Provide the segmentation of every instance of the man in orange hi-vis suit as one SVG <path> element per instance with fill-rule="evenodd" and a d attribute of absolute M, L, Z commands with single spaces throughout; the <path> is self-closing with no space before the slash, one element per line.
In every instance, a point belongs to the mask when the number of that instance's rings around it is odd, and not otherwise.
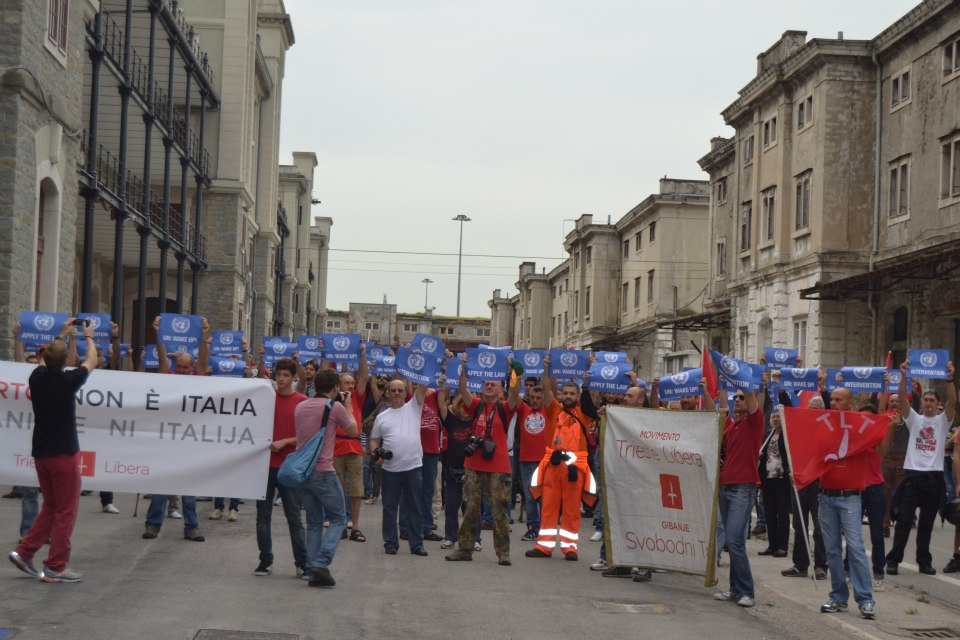
<path fill-rule="evenodd" d="M 531 481 L 531 494 L 542 501 L 541 527 L 535 548 L 525 552 L 527 557 L 549 557 L 558 545 L 566 560 L 578 561 L 578 535 L 580 524 L 580 506 L 581 500 L 591 506 L 597 502 L 597 484 L 588 466 L 589 430 L 593 422 L 580 411 L 579 389 L 575 382 L 564 383 L 560 397 L 563 410 L 558 414 L 556 427 L 552 438 L 547 447 L 545 455 Z"/>

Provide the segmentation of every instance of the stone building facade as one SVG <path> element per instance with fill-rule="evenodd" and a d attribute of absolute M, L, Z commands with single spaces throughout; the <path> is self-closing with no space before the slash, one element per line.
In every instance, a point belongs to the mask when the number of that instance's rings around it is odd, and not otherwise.
<path fill-rule="evenodd" d="M 727 322 L 725 328 L 712 331 L 712 338 L 745 359 L 755 360 L 766 346 L 797 347 L 809 365 L 882 365 L 889 350 L 898 363 L 910 347 L 940 347 L 956 351 L 960 344 L 960 289 L 954 275 L 960 263 L 956 241 L 960 233 L 960 43 L 960 8 L 954 1 L 926 0 L 870 41 L 806 40 L 804 32 L 788 32 L 758 59 L 758 74 L 722 114 L 736 132 L 731 139 L 715 139 L 700 164 L 711 175 L 710 247 L 712 258 L 706 310 Z"/>
<path fill-rule="evenodd" d="M 704 247 L 707 241 L 708 185 L 705 181 L 663 178 L 658 193 L 649 196 L 614 223 L 596 224 L 588 213 L 580 217 L 564 242 L 569 257 L 548 273 L 538 272 L 534 262 L 521 263 L 516 295 L 507 299 L 497 290 L 489 304 L 492 314 L 493 344 L 529 348 L 565 347 L 598 350 L 621 350 L 629 353 L 642 376 L 652 377 L 699 364 L 699 353 L 689 342 L 700 335 L 684 323 L 702 314 L 707 275 Z M 513 332 L 505 330 L 512 318 Z"/>

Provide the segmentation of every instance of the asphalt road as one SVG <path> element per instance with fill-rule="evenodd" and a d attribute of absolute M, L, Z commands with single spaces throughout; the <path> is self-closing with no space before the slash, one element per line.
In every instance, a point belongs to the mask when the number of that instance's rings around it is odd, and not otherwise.
<path fill-rule="evenodd" d="M 276 560 L 272 577 L 252 576 L 258 561 L 252 501 L 241 506 L 239 522 L 206 521 L 212 503 L 199 503 L 206 543 L 183 541 L 181 521 L 167 521 L 157 540 L 142 540 L 144 501 L 138 518 L 132 518 L 134 496 L 117 494 L 118 515 L 101 514 L 96 494 L 81 499 L 81 513 L 73 539 L 72 567 L 86 574 L 80 584 L 44 584 L 7 565 L 0 572 L 0 637 L 69 640 L 108 638 L 204 639 L 329 638 L 516 638 L 520 639 L 665 637 L 758 639 L 765 638 L 872 638 L 915 637 L 903 629 L 957 628 L 960 638 L 960 581 L 951 576 L 923 577 L 906 563 L 878 597 L 878 621 L 862 621 L 854 613 L 827 615 L 817 612 L 829 589 L 827 583 L 781 577 L 786 560 L 755 556 L 765 543 L 752 539 L 749 545 L 757 586 L 757 605 L 753 610 L 714 600 L 700 577 L 658 573 L 650 583 L 603 577 L 588 568 L 599 552 L 599 543 L 582 541 L 580 562 L 522 557 L 531 544 L 520 541 L 523 525 L 514 526 L 511 567 L 499 567 L 491 548 L 475 554 L 473 563 L 446 563 L 438 543 L 427 543 L 430 557 L 414 557 L 405 546 L 397 556 L 386 556 L 380 543 L 380 506 L 363 506 L 363 528 L 369 542 L 342 541 L 331 569 L 338 583 L 334 589 L 311 588 L 296 578 L 284 522 L 275 509 L 274 532 Z M 15 544 L 19 512 L 18 500 L 1 500 L 0 521 L 8 550 Z M 938 570 L 947 561 L 953 530 L 937 526 L 934 536 L 934 558 Z M 726 558 L 718 579 L 726 582 Z M 592 531 L 583 520 L 584 540 Z"/>

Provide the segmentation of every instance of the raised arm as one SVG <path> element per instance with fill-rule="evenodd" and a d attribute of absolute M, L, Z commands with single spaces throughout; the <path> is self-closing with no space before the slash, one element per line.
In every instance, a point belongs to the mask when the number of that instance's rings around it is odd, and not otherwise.
<path fill-rule="evenodd" d="M 262 379 L 266 378 L 265 369 L 265 354 L 266 350 L 265 346 L 261 344 L 258 350 L 258 361 L 257 365 L 258 371 L 257 377 Z"/>
<path fill-rule="evenodd" d="M 474 401 L 474 397 L 467 387 L 466 363 L 467 359 L 466 353 L 464 353 L 461 358 L 460 376 L 459 379 L 458 391 L 464 405 L 467 407 L 471 407 Z"/>
<path fill-rule="evenodd" d="M 541 387 L 543 391 L 543 406 L 546 407 L 550 406 L 555 398 L 555 380 L 550 377 L 550 357 L 548 351 L 544 356 L 543 360 L 544 364 L 544 373 L 541 379 Z"/>
<path fill-rule="evenodd" d="M 909 366 L 909 361 L 905 361 L 900 366 L 901 374 L 901 378 L 898 386 L 899 404 L 901 414 L 904 420 L 908 418 L 910 414 L 911 408 L 910 404 L 907 400 L 908 396 L 907 391 L 907 373 Z"/>
<path fill-rule="evenodd" d="M 14 352 L 14 362 L 25 363 L 25 355 L 23 343 L 18 340 L 21 329 L 21 325 L 18 321 L 13 328 Z"/>
<path fill-rule="evenodd" d="M 413 393 L 416 400 L 419 405 L 423 405 L 425 400 L 426 395 L 430 388 L 427 385 L 417 384 L 413 386 Z"/>
<path fill-rule="evenodd" d="M 706 377 L 702 377 L 700 381 L 700 385 L 703 393 L 704 399 L 704 408 L 708 411 L 714 412 L 716 408 L 713 398 L 709 394 L 707 390 L 707 381 Z"/>
<path fill-rule="evenodd" d="M 87 351 L 85 360 L 80 366 L 85 367 L 89 373 L 97 368 L 99 358 L 97 352 L 96 345 L 93 338 L 93 327 L 88 323 L 84 325 L 83 339 L 85 339 Z"/>
<path fill-rule="evenodd" d="M 110 368 L 115 371 L 120 369 L 120 344 L 119 327 L 116 322 L 110 321 L 111 335 L 111 345 Z"/>
<path fill-rule="evenodd" d="M 946 399 L 944 405 L 944 414 L 948 421 L 952 422 L 955 416 L 957 393 L 954 380 L 955 376 L 955 370 L 952 361 L 949 361 L 946 368 L 948 377 L 946 381 Z"/>
<path fill-rule="evenodd" d="M 212 343 L 211 330 L 210 326 L 205 316 L 202 320 L 202 329 L 201 340 L 197 359 L 195 369 L 197 375 L 204 376 L 208 375 L 208 369 L 210 345 Z"/>
<path fill-rule="evenodd" d="M 61 330 L 60 337 L 65 340 L 69 335 L 70 339 L 67 349 L 67 355 L 66 366 L 77 366 L 79 361 L 77 350 L 78 333 L 75 323 L 76 318 L 68 318 Z"/>
<path fill-rule="evenodd" d="M 654 377 L 651 381 L 648 396 L 649 406 L 652 408 L 660 408 L 659 394 L 658 393 L 659 377 Z"/>
<path fill-rule="evenodd" d="M 354 437 L 358 435 L 359 431 L 353 412 L 347 407 L 352 407 L 351 393 L 347 392 L 344 396 L 343 401 L 340 406 L 344 409 L 344 412 L 347 417 L 347 422 L 339 424 L 349 436 Z"/>
<path fill-rule="evenodd" d="M 522 384 L 522 379 L 518 376 L 511 376 L 508 382 L 509 390 L 508 388 L 507 405 L 512 412 L 519 406 L 522 401 L 520 395 L 520 388 Z M 512 358 L 510 371 L 512 372 Z"/>
<path fill-rule="evenodd" d="M 360 364 L 357 372 L 356 385 L 356 389 L 364 393 L 367 387 L 369 377 L 368 370 L 368 364 L 366 354 L 366 345 L 362 340 L 360 343 Z"/>

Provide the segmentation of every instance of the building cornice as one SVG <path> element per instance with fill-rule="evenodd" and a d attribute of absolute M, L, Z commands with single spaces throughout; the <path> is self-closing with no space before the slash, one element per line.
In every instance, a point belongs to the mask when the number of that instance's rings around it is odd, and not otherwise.
<path fill-rule="evenodd" d="M 728 138 L 721 142 L 713 149 L 698 160 L 699 167 L 708 173 L 714 168 L 734 155 L 736 145 L 733 138 Z"/>
<path fill-rule="evenodd" d="M 939 14 L 956 5 L 956 0 L 925 0 L 919 4 L 879 34 L 872 40 L 872 44 L 879 56 L 897 46 L 904 36 L 911 35 L 919 27 Z"/>

